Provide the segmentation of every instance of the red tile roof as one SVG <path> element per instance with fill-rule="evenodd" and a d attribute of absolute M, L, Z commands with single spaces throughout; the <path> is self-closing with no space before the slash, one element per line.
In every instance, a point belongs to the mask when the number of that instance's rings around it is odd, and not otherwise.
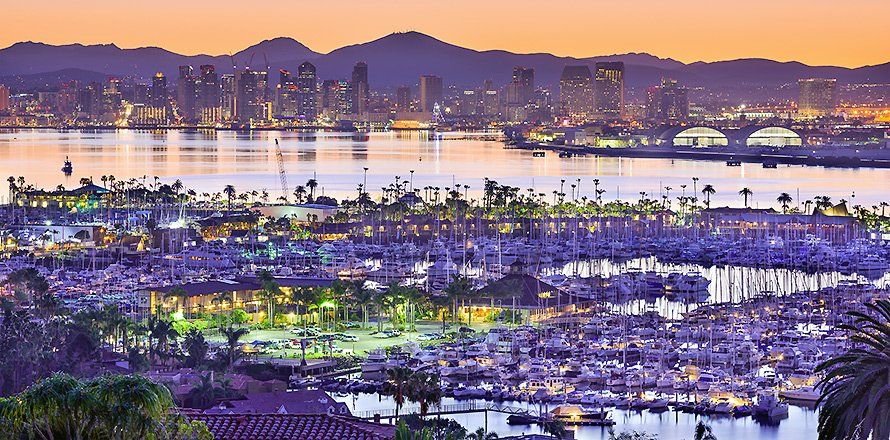
<path fill-rule="evenodd" d="M 372 423 L 349 417 L 326 415 L 266 414 L 188 414 L 189 419 L 204 422 L 216 440 L 386 440 L 393 439 L 395 435 L 395 426 Z"/>

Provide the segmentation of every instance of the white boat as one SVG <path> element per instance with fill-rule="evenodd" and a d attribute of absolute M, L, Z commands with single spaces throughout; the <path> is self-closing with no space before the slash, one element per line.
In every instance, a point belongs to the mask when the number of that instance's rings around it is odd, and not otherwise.
<path fill-rule="evenodd" d="M 780 391 L 779 394 L 783 398 L 791 400 L 814 402 L 818 400 L 821 394 L 811 386 L 803 386 L 796 389 L 791 389 Z"/>

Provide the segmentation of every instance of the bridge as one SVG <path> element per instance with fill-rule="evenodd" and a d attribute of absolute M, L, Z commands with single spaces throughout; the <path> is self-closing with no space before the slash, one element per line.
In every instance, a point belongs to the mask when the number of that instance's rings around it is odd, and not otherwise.
<path fill-rule="evenodd" d="M 494 403 L 470 401 L 463 403 L 442 405 L 426 413 L 423 417 L 434 416 L 475 413 L 485 413 L 487 422 L 487 412 L 494 412 L 511 415 L 517 415 L 534 419 L 540 419 L 542 418 L 537 411 L 529 410 L 524 408 Z M 397 417 L 395 409 L 370 410 L 353 413 L 355 417 L 367 420 L 392 420 L 410 414 L 420 414 L 420 409 L 418 405 L 411 407 L 403 407 L 399 410 L 399 414 Z"/>

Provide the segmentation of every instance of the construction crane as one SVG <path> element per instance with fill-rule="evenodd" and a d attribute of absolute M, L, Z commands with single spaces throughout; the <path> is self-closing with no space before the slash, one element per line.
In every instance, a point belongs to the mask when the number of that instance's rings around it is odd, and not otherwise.
<path fill-rule="evenodd" d="M 277 163 L 280 180 L 280 184 L 282 192 L 282 199 L 285 204 L 289 203 L 288 200 L 289 190 L 288 186 L 286 173 L 284 167 L 283 155 L 282 154 L 278 139 L 275 139 L 275 152 Z"/>

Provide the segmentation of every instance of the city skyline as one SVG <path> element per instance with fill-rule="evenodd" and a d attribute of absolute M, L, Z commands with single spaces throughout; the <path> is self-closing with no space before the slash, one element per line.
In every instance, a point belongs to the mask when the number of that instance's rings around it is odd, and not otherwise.
<path fill-rule="evenodd" d="M 551 3 L 545 11 L 532 2 L 513 2 L 509 8 L 501 1 L 487 2 L 468 9 L 459 5 L 444 10 L 429 2 L 389 1 L 370 8 L 348 8 L 352 0 L 342 5 L 346 9 L 362 11 L 362 20 L 353 20 L 347 15 L 337 17 L 349 26 L 337 26 L 337 32 L 330 32 L 329 21 L 313 19 L 334 12 L 322 5 L 302 4 L 297 7 L 299 14 L 245 14 L 228 1 L 198 1 L 176 6 L 164 0 L 145 6 L 123 5 L 101 0 L 78 6 L 74 21 L 69 10 L 47 6 L 35 13 L 33 5 L 15 4 L 6 7 L 8 13 L 21 19 L 8 22 L 0 35 L 0 46 L 5 47 L 21 41 L 36 41 L 52 44 L 114 44 L 126 48 L 154 46 L 187 55 L 233 53 L 259 41 L 280 36 L 291 37 L 323 54 L 344 46 L 370 41 L 392 32 L 415 30 L 457 45 L 479 50 L 504 50 L 516 53 L 545 53 L 577 57 L 643 52 L 684 62 L 730 60 L 744 58 L 765 58 L 780 61 L 798 61 L 806 64 L 851 67 L 879 64 L 890 60 L 890 51 L 884 43 L 890 36 L 890 30 L 879 21 L 890 12 L 890 4 L 871 0 L 858 0 L 839 9 L 829 2 L 807 2 L 796 0 L 778 2 L 754 1 L 743 5 L 686 0 L 667 4 L 647 0 L 619 5 L 596 2 L 574 5 L 567 1 Z M 781 33 L 761 31 L 772 23 L 782 29 Z M 493 21 L 509 24 L 507 32 Z M 433 20 L 416 20 L 417 16 L 432 16 Z"/>

